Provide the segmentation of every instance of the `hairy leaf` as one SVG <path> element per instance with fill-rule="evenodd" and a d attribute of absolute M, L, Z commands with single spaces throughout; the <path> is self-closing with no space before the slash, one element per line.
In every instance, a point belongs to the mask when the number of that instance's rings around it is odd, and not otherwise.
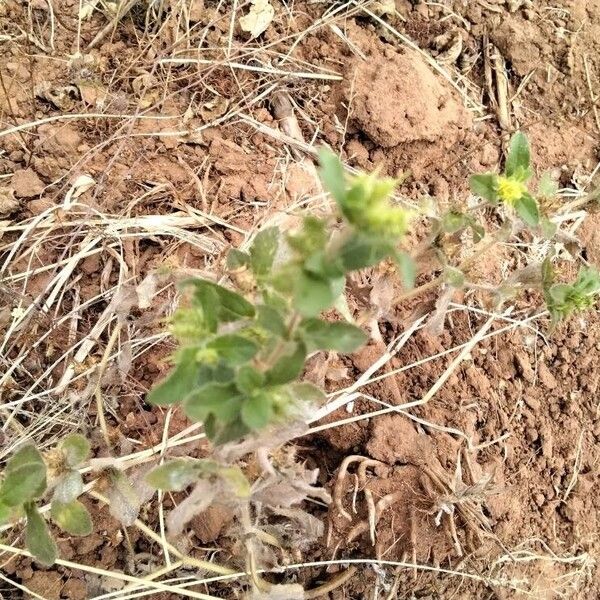
<path fill-rule="evenodd" d="M 346 184 L 343 166 L 337 155 L 327 149 L 322 149 L 319 153 L 319 157 L 320 167 L 319 171 L 321 179 L 325 187 L 340 207 L 344 202 L 346 195 Z"/>
<path fill-rule="evenodd" d="M 233 366 L 236 366 L 247 362 L 252 359 L 258 350 L 258 346 L 250 340 L 240 335 L 232 334 L 226 334 L 216 338 L 207 345 L 208 348 L 216 351 L 221 359 Z"/>
<path fill-rule="evenodd" d="M 250 256 L 248 253 L 241 251 L 237 249 L 231 249 L 228 254 L 227 259 L 227 265 L 228 269 L 234 270 L 239 269 L 243 267 L 248 267 L 250 264 Z"/>
<path fill-rule="evenodd" d="M 182 401 L 196 388 L 198 379 L 199 370 L 199 366 L 196 360 L 197 349 L 193 348 L 186 348 L 178 354 L 176 366 L 166 378 L 148 394 L 147 398 L 148 402 L 158 405 L 169 405 Z"/>
<path fill-rule="evenodd" d="M 340 250 L 340 258 L 345 268 L 350 271 L 369 267 L 374 265 L 394 253 L 394 246 L 388 241 L 359 233 L 356 233 L 347 240 Z"/>
<path fill-rule="evenodd" d="M 46 466 L 39 451 L 32 445 L 26 445 L 13 454 L 6 466 L 4 473 L 5 477 L 0 488 L 0 502 L 11 507 L 17 506 L 41 496 L 46 488 Z"/>
<path fill-rule="evenodd" d="M 538 206 L 536 200 L 528 194 L 523 194 L 519 199 L 515 201 L 515 209 L 519 217 L 529 226 L 535 226 L 539 224 L 540 216 Z"/>
<path fill-rule="evenodd" d="M 334 287 L 334 282 L 316 277 L 302 270 L 295 284 L 295 306 L 300 313 L 305 316 L 316 316 L 324 310 L 331 307 L 339 295 Z"/>
<path fill-rule="evenodd" d="M 253 273 L 258 277 L 265 276 L 270 273 L 278 247 L 280 233 L 278 227 L 269 227 L 259 232 L 256 236 L 250 250 L 250 263 Z"/>
<path fill-rule="evenodd" d="M 46 566 L 51 566 L 55 561 L 57 557 L 57 547 L 49 532 L 46 522 L 33 503 L 26 503 L 24 507 L 27 519 L 25 534 L 25 542 L 28 549 L 34 556 L 37 561 Z"/>
<path fill-rule="evenodd" d="M 67 464 L 71 467 L 74 467 L 84 462 L 88 458 L 91 447 L 90 442 L 81 434 L 73 433 L 64 438 L 60 444 L 60 448 L 63 452 L 65 456 Z"/>
<path fill-rule="evenodd" d="M 520 173 L 524 174 L 529 171 L 530 163 L 530 150 L 527 138 L 522 132 L 518 132 L 511 138 L 510 145 L 505 167 L 505 172 L 508 177 L 517 175 Z"/>
<path fill-rule="evenodd" d="M 273 411 L 271 396 L 266 392 L 258 392 L 244 399 L 241 410 L 241 417 L 245 425 L 254 430 L 260 429 L 267 425 L 272 415 Z"/>
<path fill-rule="evenodd" d="M 184 285 L 192 285 L 195 289 L 195 296 L 202 302 L 203 307 L 207 305 L 207 301 L 200 299 L 201 295 L 211 294 L 207 290 L 213 290 L 216 294 L 219 300 L 218 315 L 219 320 L 227 322 L 253 317 L 255 313 L 254 306 L 240 295 L 224 287 L 208 281 L 200 279 L 192 279 L 184 282 Z"/>
<path fill-rule="evenodd" d="M 165 491 L 182 491 L 192 483 L 198 480 L 200 474 L 197 461 L 183 458 L 171 460 L 151 470 L 146 477 L 146 481 L 154 488 Z"/>
<path fill-rule="evenodd" d="M 309 404 L 320 405 L 326 400 L 326 395 L 320 388 L 308 382 L 299 382 L 290 384 L 290 391 L 295 400 Z"/>
<path fill-rule="evenodd" d="M 498 201 L 497 188 L 497 175 L 490 173 L 486 173 L 484 174 L 478 174 L 470 176 L 470 187 L 473 194 L 482 198 L 496 205 Z"/>
<path fill-rule="evenodd" d="M 236 375 L 235 380 L 237 388 L 244 394 L 251 394 L 256 390 L 264 385 L 265 379 L 265 375 L 252 366 L 241 366 Z"/>
<path fill-rule="evenodd" d="M 272 305 L 259 305 L 257 308 L 257 323 L 265 330 L 279 337 L 285 337 L 287 334 L 287 329 L 283 318 L 280 311 Z"/>
<path fill-rule="evenodd" d="M 90 514 L 84 505 L 80 502 L 76 500 L 65 503 L 54 500 L 51 505 L 51 516 L 54 522 L 63 530 L 69 534 L 75 536 L 86 536 L 91 534 L 93 530 L 93 525 Z"/>
<path fill-rule="evenodd" d="M 54 490 L 53 499 L 63 504 L 71 502 L 79 497 L 83 491 L 83 481 L 81 473 L 76 470 L 71 470 L 60 477 L 55 486 Z"/>
<path fill-rule="evenodd" d="M 304 363 L 306 358 L 306 348 L 303 342 L 295 342 L 290 344 L 288 352 L 283 354 L 266 374 L 266 380 L 268 385 L 281 385 L 294 380 L 300 375 L 304 367 Z"/>
<path fill-rule="evenodd" d="M 333 350 L 338 352 L 349 353 L 354 351 L 368 340 L 368 336 L 360 329 L 352 324 L 340 322 L 330 322 L 314 318 L 304 320 L 301 325 L 301 334 L 307 348 L 308 353 L 314 350 Z"/>
<path fill-rule="evenodd" d="M 211 414 L 215 415 L 219 420 L 226 421 L 230 421 L 239 409 L 241 395 L 239 391 L 233 383 L 226 384 L 208 383 L 197 390 L 186 399 L 183 406 L 185 414 L 191 419 L 195 421 L 203 421 Z"/>

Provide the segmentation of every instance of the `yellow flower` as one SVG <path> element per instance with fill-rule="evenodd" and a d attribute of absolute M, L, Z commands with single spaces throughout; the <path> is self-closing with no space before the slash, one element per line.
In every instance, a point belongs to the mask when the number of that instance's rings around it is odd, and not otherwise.
<path fill-rule="evenodd" d="M 527 191 L 525 183 L 514 179 L 503 176 L 499 176 L 497 181 L 498 197 L 504 202 L 508 204 L 512 204 L 521 198 Z"/>

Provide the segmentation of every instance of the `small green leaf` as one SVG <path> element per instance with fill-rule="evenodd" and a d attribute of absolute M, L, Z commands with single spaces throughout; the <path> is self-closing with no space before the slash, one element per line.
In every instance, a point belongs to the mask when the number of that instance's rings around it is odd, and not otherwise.
<path fill-rule="evenodd" d="M 490 173 L 486 173 L 484 174 L 478 174 L 470 176 L 470 188 L 473 194 L 482 198 L 496 205 L 498 201 L 497 190 L 497 175 Z"/>
<path fill-rule="evenodd" d="M 191 279 L 184 282 L 182 285 L 192 285 L 195 289 L 195 296 L 200 298 L 199 294 L 207 295 L 207 290 L 212 290 L 216 293 L 219 300 L 219 305 L 218 316 L 219 320 L 227 322 L 239 320 L 245 318 L 250 318 L 254 316 L 255 310 L 253 305 L 240 295 L 226 288 L 208 281 L 200 279 Z M 207 301 L 202 299 L 203 307 L 207 305 Z"/>
<path fill-rule="evenodd" d="M 216 445 L 221 445 L 241 438 L 250 432 L 249 428 L 239 419 L 234 420 L 225 424 L 217 422 L 212 415 L 204 422 L 204 428 L 208 438 L 210 440 Z"/>
<path fill-rule="evenodd" d="M 91 517 L 86 507 L 80 502 L 76 500 L 66 503 L 53 500 L 50 513 L 53 521 L 65 532 L 73 536 L 86 536 L 91 534 L 93 530 L 93 525 Z"/>
<path fill-rule="evenodd" d="M 266 374 L 266 381 L 268 385 L 281 385 L 289 382 L 297 378 L 303 370 L 306 357 L 306 349 L 304 344 L 300 342 L 292 342 L 289 346 L 289 350 L 281 356 L 273 366 Z"/>
<path fill-rule="evenodd" d="M 320 167 L 319 171 L 321 179 L 325 187 L 340 207 L 344 202 L 346 195 L 346 181 L 343 166 L 338 156 L 328 149 L 322 149 L 319 153 L 319 157 Z"/>
<path fill-rule="evenodd" d="M 216 289 L 209 286 L 196 287 L 194 294 L 194 304 L 200 307 L 202 314 L 202 326 L 212 333 L 216 332 L 219 324 L 219 314 L 222 309 L 220 300 Z"/>
<path fill-rule="evenodd" d="M 198 377 L 200 368 L 196 360 L 197 349 L 193 348 L 186 348 L 178 354 L 176 366 L 166 378 L 153 389 L 149 392 L 146 400 L 152 404 L 163 406 L 172 404 L 183 401 L 197 386 Z"/>
<path fill-rule="evenodd" d="M 349 238 L 339 251 L 341 260 L 346 270 L 352 271 L 372 266 L 380 262 L 387 257 L 393 254 L 394 250 L 394 246 L 387 241 L 358 233 Z"/>
<path fill-rule="evenodd" d="M 260 327 L 273 334 L 280 337 L 285 337 L 287 334 L 287 329 L 283 318 L 280 311 L 275 307 L 268 305 L 259 305 L 257 308 L 257 322 Z"/>
<path fill-rule="evenodd" d="M 74 467 L 84 462 L 89 456 L 91 448 L 90 442 L 81 434 L 74 433 L 64 438 L 60 444 L 60 447 L 65 456 L 67 464 L 71 467 Z"/>
<path fill-rule="evenodd" d="M 398 266 L 404 287 L 410 289 L 414 286 L 416 275 L 416 266 L 414 261 L 408 253 L 404 252 L 398 252 L 395 256 L 395 261 Z"/>
<path fill-rule="evenodd" d="M 258 350 L 258 346 L 250 340 L 240 335 L 232 334 L 226 334 L 218 337 L 209 343 L 206 347 L 217 352 L 220 358 L 231 365 L 236 366 L 247 362 L 253 358 Z"/>
<path fill-rule="evenodd" d="M 368 340 L 368 336 L 362 330 L 355 326 L 348 323 L 338 322 L 330 322 L 314 318 L 304 320 L 301 325 L 301 330 L 300 334 L 307 347 L 308 352 L 315 350 L 333 350 L 338 352 L 349 353 L 354 351 Z"/>
<path fill-rule="evenodd" d="M 250 256 L 248 253 L 241 251 L 237 249 L 231 249 L 228 254 L 227 259 L 227 268 L 231 270 L 236 270 L 250 265 Z"/>
<path fill-rule="evenodd" d="M 294 383 L 290 384 L 290 392 L 296 401 L 318 406 L 323 404 L 326 399 L 326 395 L 319 387 L 307 382 L 301 382 L 299 383 Z"/>
<path fill-rule="evenodd" d="M 46 488 L 46 466 L 39 451 L 32 445 L 26 445 L 13 454 L 5 468 L 5 477 L 0 488 L 0 502 L 11 507 L 17 506 L 41 496 Z"/>
<path fill-rule="evenodd" d="M 239 408 L 241 400 L 241 394 L 234 384 L 226 384 L 208 383 L 189 396 L 184 402 L 183 407 L 185 414 L 194 421 L 204 421 L 211 414 L 215 415 L 218 420 L 227 422 L 232 420 Z"/>
<path fill-rule="evenodd" d="M 331 281 L 318 278 L 302 270 L 295 284 L 295 305 L 298 311 L 304 316 L 316 316 L 324 310 L 332 306 L 339 294 L 336 294 Z"/>
<path fill-rule="evenodd" d="M 442 230 L 447 233 L 453 234 L 467 227 L 469 220 L 465 214 L 455 210 L 450 210 L 442 216 L 441 223 Z"/>
<path fill-rule="evenodd" d="M 56 484 L 54 489 L 53 500 L 63 504 L 67 504 L 77 499 L 83 491 L 83 481 L 82 476 L 78 470 L 71 470 L 60 477 Z"/>
<path fill-rule="evenodd" d="M 554 180 L 550 172 L 545 172 L 541 177 L 538 184 L 538 195 L 543 198 L 554 198 L 558 194 L 559 188 L 558 183 Z"/>
<path fill-rule="evenodd" d="M 523 194 L 519 199 L 515 201 L 515 209 L 519 217 L 528 225 L 533 227 L 539 225 L 540 216 L 538 206 L 536 200 L 528 194 Z"/>
<path fill-rule="evenodd" d="M 33 555 L 37 561 L 46 566 L 50 566 L 56 561 L 57 555 L 57 547 L 49 532 L 46 522 L 33 503 L 26 503 L 24 507 L 27 518 L 25 534 L 25 540 L 27 548 Z"/>
<path fill-rule="evenodd" d="M 164 491 L 182 491 L 191 484 L 198 480 L 201 473 L 198 466 L 198 461 L 183 458 L 171 460 L 151 470 L 146 477 L 146 481 L 154 488 Z"/>
<path fill-rule="evenodd" d="M 505 166 L 505 174 L 509 177 L 514 176 L 520 173 L 525 173 L 529 172 L 530 162 L 530 150 L 527 138 L 522 132 L 518 132 L 511 138 L 509 150 Z"/>
<path fill-rule="evenodd" d="M 270 273 L 277 252 L 279 241 L 279 237 L 280 233 L 278 227 L 269 227 L 259 232 L 256 236 L 250 250 L 250 262 L 253 273 L 258 277 L 265 276 Z"/>
<path fill-rule="evenodd" d="M 256 390 L 264 385 L 265 379 L 264 374 L 251 366 L 247 365 L 239 368 L 235 380 L 237 388 L 244 394 L 251 394 Z"/>
<path fill-rule="evenodd" d="M 485 236 L 485 231 L 484 227 L 475 220 L 471 218 L 469 224 L 472 231 L 473 237 L 474 242 L 477 243 L 482 240 Z"/>
<path fill-rule="evenodd" d="M 241 417 L 243 421 L 250 429 L 255 430 L 261 429 L 268 424 L 273 412 L 271 399 L 269 394 L 265 392 L 259 392 L 247 397 L 243 402 L 241 410 Z"/>

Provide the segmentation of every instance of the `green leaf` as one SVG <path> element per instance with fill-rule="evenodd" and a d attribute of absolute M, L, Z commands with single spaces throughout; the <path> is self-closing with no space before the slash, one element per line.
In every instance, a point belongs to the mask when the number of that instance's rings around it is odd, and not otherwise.
<path fill-rule="evenodd" d="M 555 271 L 552 262 L 550 258 L 546 258 L 543 262 L 541 267 L 542 275 L 542 285 L 544 290 L 546 290 L 554 283 L 555 275 Z"/>
<path fill-rule="evenodd" d="M 297 378 L 303 370 L 306 357 L 306 346 L 301 342 L 293 342 L 289 344 L 289 350 L 281 356 L 273 366 L 266 374 L 266 381 L 268 385 L 281 385 L 289 382 Z"/>
<path fill-rule="evenodd" d="M 338 156 L 328 149 L 323 148 L 319 153 L 319 157 L 320 167 L 319 171 L 321 179 L 325 187 L 339 206 L 343 205 L 346 195 L 346 181 L 343 166 Z"/>
<path fill-rule="evenodd" d="M 232 383 L 228 384 L 208 383 L 193 393 L 184 401 L 183 408 L 186 415 L 191 419 L 195 421 L 204 421 L 211 413 L 218 419 L 226 422 L 232 420 L 239 408 L 241 400 L 241 395 L 236 386 Z"/>
<path fill-rule="evenodd" d="M 536 200 L 528 194 L 523 194 L 519 199 L 515 201 L 515 209 L 519 217 L 529 226 L 536 226 L 539 224 L 540 216 L 538 206 Z"/>
<path fill-rule="evenodd" d="M 251 394 L 256 390 L 264 385 L 265 379 L 265 375 L 253 367 L 248 365 L 239 368 L 235 380 L 237 388 L 244 394 Z"/>
<path fill-rule="evenodd" d="M 253 273 L 258 277 L 265 276 L 270 273 L 278 248 L 280 231 L 278 227 L 269 227 L 259 232 L 256 236 L 250 250 L 250 262 Z"/>
<path fill-rule="evenodd" d="M 349 238 L 340 250 L 340 258 L 346 270 L 351 271 L 369 267 L 374 265 L 380 262 L 394 252 L 394 246 L 387 241 L 358 233 Z"/>
<path fill-rule="evenodd" d="M 228 254 L 227 259 L 227 268 L 231 270 L 236 270 L 250 265 L 250 256 L 248 253 L 241 251 L 237 249 L 231 249 Z"/>
<path fill-rule="evenodd" d="M 250 429 L 255 430 L 261 429 L 268 424 L 273 412 L 272 402 L 269 394 L 265 392 L 259 392 L 247 397 L 243 402 L 241 410 L 241 417 L 243 421 Z"/>
<path fill-rule="evenodd" d="M 267 305 L 259 305 L 257 308 L 257 321 L 258 325 L 270 333 L 280 337 L 285 337 L 287 334 L 287 328 L 281 312 L 275 307 Z"/>
<path fill-rule="evenodd" d="M 520 174 L 524 174 L 529 172 L 530 162 L 531 161 L 529 144 L 526 136 L 522 132 L 518 132 L 511 138 L 510 145 L 505 167 L 505 173 L 508 177 Z"/>
<path fill-rule="evenodd" d="M 51 517 L 56 524 L 64 531 L 73 536 L 86 536 L 91 534 L 93 530 L 93 524 L 89 513 L 85 506 L 80 502 L 76 500 L 66 503 L 64 503 L 54 500 L 51 505 Z"/>
<path fill-rule="evenodd" d="M 196 460 L 182 458 L 171 460 L 151 470 L 146 477 L 146 481 L 154 488 L 164 491 L 181 491 L 197 480 L 201 474 Z"/>
<path fill-rule="evenodd" d="M 71 470 L 60 477 L 56 484 L 54 489 L 53 500 L 64 504 L 69 503 L 77 499 L 83 491 L 83 478 L 79 471 L 75 470 Z"/>
<path fill-rule="evenodd" d="M 219 316 L 221 309 L 219 296 L 216 290 L 209 286 L 201 286 L 196 288 L 194 295 L 194 303 L 201 308 L 203 320 L 203 324 L 209 332 L 213 333 L 217 331 L 219 320 Z"/>
<path fill-rule="evenodd" d="M 305 258 L 310 256 L 316 252 L 321 251 L 326 247 L 329 239 L 327 224 L 324 220 L 312 216 L 308 216 L 303 219 L 302 227 L 300 231 L 287 236 L 288 245 L 301 256 Z"/>
<path fill-rule="evenodd" d="M 11 507 L 17 506 L 41 496 L 46 488 L 46 466 L 39 451 L 32 445 L 26 445 L 13 454 L 6 466 L 4 473 L 5 477 L 0 488 L 0 502 Z"/>
<path fill-rule="evenodd" d="M 295 400 L 301 402 L 313 405 L 322 405 L 326 399 L 326 395 L 319 387 L 307 382 L 302 382 L 298 383 L 292 383 L 289 387 L 291 393 Z"/>
<path fill-rule="evenodd" d="M 212 415 L 204 422 L 204 428 L 208 438 L 210 440 L 216 445 L 221 445 L 241 438 L 250 432 L 249 428 L 243 423 L 241 419 L 236 419 L 225 424 L 218 423 Z"/>
<path fill-rule="evenodd" d="M 13 508 L 1 502 L 0 503 L 0 526 L 10 521 L 13 515 Z"/>
<path fill-rule="evenodd" d="M 37 561 L 46 566 L 50 566 L 56 561 L 57 555 L 57 547 L 49 532 L 46 522 L 33 503 L 26 503 L 24 507 L 27 518 L 27 522 L 25 532 L 25 540 L 27 548 L 33 555 Z"/>
<path fill-rule="evenodd" d="M 447 233 L 453 234 L 467 227 L 469 220 L 465 214 L 455 210 L 451 210 L 442 215 L 441 224 L 442 230 Z"/>
<path fill-rule="evenodd" d="M 558 193 L 559 189 L 558 183 L 554 180 L 550 172 L 545 172 L 541 177 L 538 184 L 538 195 L 543 198 L 551 198 L 555 197 Z"/>
<path fill-rule="evenodd" d="M 395 256 L 395 261 L 398 266 L 404 287 L 410 289 L 414 287 L 416 276 L 416 266 L 414 261 L 408 253 L 404 252 L 398 252 Z"/>
<path fill-rule="evenodd" d="M 218 319 L 226 322 L 239 320 L 245 318 L 250 318 L 254 316 L 255 310 L 253 305 L 240 295 L 226 288 L 208 281 L 200 279 L 193 279 L 183 282 L 183 285 L 192 285 L 195 289 L 195 296 L 201 301 L 204 309 L 207 303 L 207 299 L 202 299 L 201 295 L 207 296 L 211 293 L 207 290 L 213 290 L 216 294 L 219 300 L 218 315 Z"/>
<path fill-rule="evenodd" d="M 207 348 L 216 351 L 221 359 L 233 366 L 236 366 L 247 362 L 253 358 L 258 350 L 258 346 L 250 340 L 240 335 L 232 334 L 226 334 L 216 338 L 207 345 Z"/>
<path fill-rule="evenodd" d="M 306 346 L 308 352 L 315 350 L 332 350 L 344 353 L 350 353 L 354 351 L 368 340 L 368 336 L 359 328 L 349 323 L 337 322 L 330 322 L 314 318 L 304 320 L 301 325 L 300 334 Z"/>
<path fill-rule="evenodd" d="M 484 174 L 478 174 L 470 176 L 470 188 L 473 194 L 482 198 L 494 204 L 498 203 L 497 188 L 497 175 L 492 173 L 486 173 Z"/>
<path fill-rule="evenodd" d="M 295 292 L 294 299 L 297 310 L 304 316 L 316 316 L 324 310 L 331 307 L 339 295 L 334 288 L 334 282 L 315 277 L 304 271 L 301 271 L 295 284 Z"/>
<path fill-rule="evenodd" d="M 91 448 L 90 442 L 81 434 L 74 433 L 64 438 L 60 444 L 60 448 L 65 456 L 67 464 L 71 467 L 74 467 L 84 462 L 89 456 Z"/>
<path fill-rule="evenodd" d="M 471 218 L 469 222 L 470 227 L 472 231 L 473 237 L 474 242 L 477 243 L 482 240 L 485 236 L 485 231 L 484 227 L 475 220 Z"/>
<path fill-rule="evenodd" d="M 199 366 L 196 360 L 197 348 L 186 348 L 179 353 L 176 366 L 167 377 L 150 392 L 147 397 L 147 401 L 153 404 L 162 406 L 169 405 L 182 401 L 197 387 L 198 383 Z"/>

